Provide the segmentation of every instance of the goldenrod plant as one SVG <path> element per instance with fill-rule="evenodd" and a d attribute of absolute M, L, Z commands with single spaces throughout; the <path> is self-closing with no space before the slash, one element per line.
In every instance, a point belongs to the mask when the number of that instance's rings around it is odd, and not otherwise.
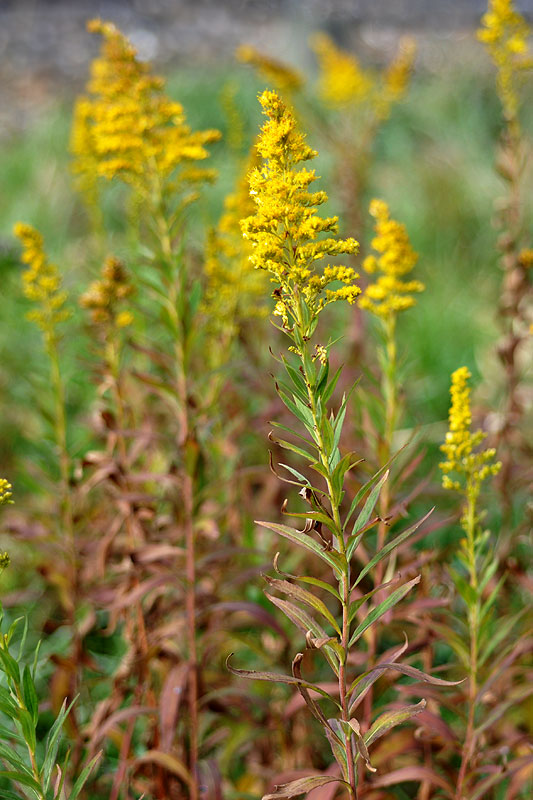
<path fill-rule="evenodd" d="M 449 627 L 436 627 L 453 650 L 468 678 L 461 700 L 461 721 L 464 727 L 458 727 L 458 740 L 462 742 L 460 762 L 454 780 L 453 798 L 479 800 L 491 796 L 496 787 L 516 774 L 523 777 L 514 787 L 519 790 L 527 776 L 523 769 L 528 763 L 516 741 L 506 740 L 505 726 L 500 726 L 508 714 L 516 713 L 533 690 L 516 679 L 513 666 L 530 651 L 530 644 L 517 633 L 524 612 L 509 613 L 499 605 L 505 575 L 501 575 L 493 539 L 489 530 L 484 527 L 484 512 L 481 497 L 483 484 L 500 471 L 502 462 L 496 461 L 496 450 L 483 444 L 487 434 L 480 430 L 473 430 L 469 380 L 472 374 L 465 365 L 452 373 L 450 394 L 449 429 L 441 449 L 446 458 L 440 465 L 443 474 L 442 484 L 445 489 L 458 494 L 462 501 L 460 522 L 464 535 L 455 554 L 455 563 L 449 569 L 461 606 L 450 617 Z M 505 748 L 505 759 L 501 759 L 502 752 L 497 745 L 498 739 Z"/>
<path fill-rule="evenodd" d="M 501 335 L 496 351 L 502 367 L 504 394 L 499 422 L 498 450 L 503 464 L 498 482 L 504 505 L 505 516 L 508 523 L 511 516 L 513 488 L 530 481 L 527 465 L 531 458 L 531 408 L 524 396 L 529 380 L 527 372 L 533 321 L 533 298 L 531 232 L 527 224 L 525 201 L 526 191 L 524 179 L 530 146 L 523 132 L 520 119 L 524 103 L 523 94 L 524 83 L 533 68 L 533 54 L 530 43 L 531 28 L 515 7 L 514 0 L 489 0 L 487 12 L 482 19 L 478 37 L 485 45 L 496 68 L 496 86 L 503 113 L 503 123 L 495 166 L 505 185 L 505 196 L 497 200 L 497 223 L 501 233 L 497 244 L 501 254 L 502 282 L 499 304 Z M 524 455 L 525 468 L 518 467 L 517 455 L 521 451 Z"/>
<path fill-rule="evenodd" d="M 375 235 L 370 244 L 375 253 L 367 255 L 363 262 L 363 269 L 371 276 L 371 280 L 358 299 L 359 306 L 376 317 L 379 325 L 378 334 L 383 344 L 378 350 L 381 394 L 375 440 L 372 456 L 373 463 L 379 468 L 389 465 L 394 454 L 394 438 L 402 412 L 401 388 L 397 336 L 397 322 L 399 314 L 414 306 L 416 302 L 414 295 L 423 291 L 425 287 L 420 281 L 406 278 L 416 265 L 418 256 L 411 245 L 405 225 L 391 218 L 388 206 L 383 200 L 374 199 L 370 205 L 370 214 L 375 220 Z M 384 547 L 392 523 L 396 521 L 391 515 L 391 510 L 400 487 L 397 473 L 399 465 L 396 460 L 390 469 L 395 471 L 384 484 L 381 490 L 378 509 L 380 519 L 378 525 L 376 548 L 378 552 Z M 376 567 L 376 581 L 378 585 L 393 576 L 396 568 L 394 552 L 389 562 L 381 561 Z M 376 652 L 376 632 L 373 628 L 370 633 L 369 650 L 369 660 L 374 659 Z M 369 724 L 372 707 L 372 688 L 367 694 L 365 706 L 367 718 L 364 723 Z"/>
<path fill-rule="evenodd" d="M 253 264 L 273 274 L 276 326 L 289 338 L 288 355 L 278 358 L 286 373 L 286 379 L 277 378 L 276 387 L 280 398 L 301 425 L 299 432 L 279 425 L 298 441 L 272 437 L 281 447 L 299 455 L 318 481 L 288 465 L 284 467 L 291 476 L 281 479 L 297 487 L 308 508 L 305 512 L 289 512 L 289 501 L 284 502 L 282 512 L 305 523 L 303 529 L 270 522 L 258 523 L 325 563 L 335 578 L 331 584 L 312 576 L 284 574 L 277 557 L 274 562 L 276 577 L 267 577 L 270 599 L 298 629 L 308 651 L 319 651 L 329 665 L 338 688 L 331 693 L 303 677 L 304 652 L 295 655 L 290 675 L 229 668 L 246 678 L 294 684 L 324 731 L 341 775 L 313 775 L 279 786 L 264 798 L 292 797 L 333 781 L 341 783 L 351 798 L 358 797 L 358 760 L 373 771 L 368 747 L 389 730 L 423 710 L 425 701 L 380 715 L 365 734 L 353 710 L 362 696 L 382 672 L 392 668 L 423 681 L 446 684 L 410 666 L 383 662 L 357 675 L 352 673 L 349 654 L 362 643 L 365 633 L 417 585 L 419 576 L 395 587 L 380 604 L 365 614 L 367 600 L 384 586 L 379 586 L 362 595 L 354 594 L 374 568 L 417 529 L 420 522 L 403 531 L 358 569 L 358 545 L 376 522 L 373 511 L 388 473 L 377 473 L 344 510 L 345 477 L 360 461 L 355 453 L 341 454 L 340 440 L 348 399 L 345 394 L 336 412 L 330 405 L 341 370 L 329 376 L 330 341 L 314 339 L 322 312 L 329 304 L 344 300 L 354 304 L 360 292 L 355 271 L 342 265 L 317 267 L 322 258 L 358 252 L 356 240 L 337 238 L 337 217 L 320 217 L 316 209 L 328 199 L 325 191 L 311 191 L 315 171 L 299 165 L 317 156 L 297 127 L 294 116 L 275 92 L 267 90 L 259 97 L 266 120 L 257 146 L 264 163 L 250 174 L 250 188 L 256 204 L 256 213 L 242 221 L 243 234 L 254 244 Z M 368 495 L 361 511 L 358 503 Z"/>
<path fill-rule="evenodd" d="M 22 276 L 24 295 L 36 305 L 27 314 L 27 318 L 36 323 L 42 333 L 50 368 L 50 380 L 54 403 L 53 422 L 60 478 L 59 501 L 59 511 L 57 518 L 56 542 L 67 554 L 67 584 L 58 581 L 61 602 L 68 614 L 72 616 L 75 604 L 73 594 L 76 582 L 77 561 L 74 529 L 71 484 L 72 467 L 67 438 L 67 418 L 65 388 L 60 361 L 60 347 L 63 336 L 61 326 L 72 315 L 67 305 L 68 294 L 62 287 L 62 280 L 58 267 L 47 258 L 42 235 L 29 224 L 17 223 L 13 231 L 23 245 L 22 260 L 27 267 Z"/>

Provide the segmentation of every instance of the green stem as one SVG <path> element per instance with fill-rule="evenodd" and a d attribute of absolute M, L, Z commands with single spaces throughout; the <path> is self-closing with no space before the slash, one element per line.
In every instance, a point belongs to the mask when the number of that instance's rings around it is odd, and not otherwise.
<path fill-rule="evenodd" d="M 190 792 L 190 800 L 198 800 L 199 791 L 197 775 L 199 748 L 198 683 L 198 660 L 196 636 L 196 567 L 194 521 L 195 491 L 193 469 L 184 462 L 181 473 L 186 559 L 186 595 L 185 599 L 186 613 L 186 635 L 188 648 L 190 671 L 188 679 L 189 721 L 189 765 L 191 777 Z M 174 340 L 174 358 L 176 389 L 179 413 L 179 439 L 178 444 L 186 461 L 186 450 L 188 442 L 192 439 L 192 423 L 189 413 L 187 375 L 187 359 L 186 334 L 184 323 L 179 314 L 178 305 L 185 292 L 181 272 L 176 273 L 176 257 L 173 249 L 171 230 L 161 201 L 155 206 L 154 215 L 158 226 L 162 260 L 170 273 L 169 284 L 169 301 L 167 307 L 175 333 Z"/>
<path fill-rule="evenodd" d="M 467 491 L 467 509 L 464 526 L 466 534 L 466 546 L 470 584 L 475 593 L 475 601 L 469 606 L 468 615 L 470 642 L 470 668 L 468 694 L 468 711 L 467 726 L 460 768 L 456 788 L 455 800 L 462 800 L 467 769 L 475 750 L 476 739 L 475 730 L 475 702 L 478 689 L 478 662 L 480 602 L 476 560 L 476 507 L 477 495 L 471 491 Z"/>
<path fill-rule="evenodd" d="M 300 302 L 297 303 L 297 324 L 300 331 L 302 342 L 301 363 L 307 389 L 309 404 L 312 416 L 320 460 L 326 472 L 326 482 L 333 520 L 337 534 L 337 546 L 342 555 L 346 556 L 346 550 L 339 504 L 336 502 L 331 473 L 329 455 L 325 446 L 322 433 L 315 390 L 314 376 L 310 375 L 306 365 L 310 363 L 311 358 L 307 343 L 307 337 L 303 322 L 303 317 Z M 349 651 L 350 628 L 349 619 L 350 585 L 350 564 L 346 561 L 345 569 L 338 580 L 342 609 L 342 631 L 340 643 L 343 651 L 343 657 L 339 666 L 338 682 L 343 721 L 348 723 L 350 718 L 348 707 L 346 669 Z M 348 732 L 345 736 L 345 748 L 350 788 L 350 796 L 353 800 L 357 800 L 357 775 L 352 748 L 352 737 Z"/>

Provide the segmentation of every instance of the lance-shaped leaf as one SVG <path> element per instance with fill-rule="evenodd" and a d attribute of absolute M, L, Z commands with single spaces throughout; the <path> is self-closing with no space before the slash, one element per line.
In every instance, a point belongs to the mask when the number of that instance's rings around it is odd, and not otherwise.
<path fill-rule="evenodd" d="M 359 625 L 353 633 L 349 641 L 349 647 L 352 647 L 354 643 L 358 640 L 365 631 L 400 601 L 420 580 L 420 576 L 416 576 L 415 578 L 400 587 L 394 591 L 381 603 L 370 611 L 366 617 Z"/>
<path fill-rule="evenodd" d="M 384 713 L 375 721 L 364 738 L 367 746 L 371 744 L 386 733 L 390 729 L 410 719 L 423 711 L 427 702 L 423 699 L 418 704 L 405 707 L 401 709 Z"/>
<path fill-rule="evenodd" d="M 488 790 L 497 785 L 505 779 L 508 778 L 517 772 L 533 764 L 533 756 L 528 755 L 517 759 L 509 763 L 497 773 L 477 782 L 470 796 L 472 800 L 484 800 L 489 794 Z M 527 772 L 524 773 L 527 777 Z"/>
<path fill-rule="evenodd" d="M 354 733 L 357 752 L 363 759 L 368 770 L 372 772 L 376 772 L 376 768 L 371 765 L 370 759 L 367 747 L 360 729 L 359 723 L 356 719 L 352 719 L 348 722 L 350 727 Z"/>
<path fill-rule="evenodd" d="M 284 449 L 294 452 L 298 455 L 310 462 L 314 462 L 315 458 L 313 454 L 310 453 L 302 447 L 295 444 L 286 440 L 274 437 L 272 430 L 268 435 L 269 440 L 277 444 Z"/>
<path fill-rule="evenodd" d="M 319 686 L 304 680 L 292 676 L 277 673 L 239 669 L 233 667 L 229 664 L 229 660 L 234 653 L 230 653 L 226 660 L 226 667 L 231 673 L 241 677 L 253 680 L 260 680 L 277 683 L 283 683 L 296 686 L 301 686 L 314 691 L 323 697 L 329 700 L 341 711 L 341 706 L 330 694 Z"/>
<path fill-rule="evenodd" d="M 335 588 L 326 582 L 311 576 L 299 576 L 282 571 L 278 566 L 279 552 L 276 553 L 273 561 L 273 565 L 276 572 L 285 578 L 310 584 L 323 589 L 331 594 L 341 603 L 341 599 L 339 593 Z"/>
<path fill-rule="evenodd" d="M 350 535 L 347 541 L 347 558 L 350 559 L 358 545 L 360 541 L 358 534 L 365 528 L 371 517 L 379 497 L 384 482 L 388 479 L 389 471 L 387 470 L 372 490 L 369 495 L 361 511 L 355 521 Z"/>
<path fill-rule="evenodd" d="M 265 576 L 266 580 L 270 586 L 278 591 L 295 599 L 314 609 L 325 618 L 339 635 L 341 635 L 341 630 L 336 620 L 323 601 L 316 597 L 310 592 L 300 586 L 294 585 L 288 581 L 272 578 Z"/>
<path fill-rule="evenodd" d="M 314 716 L 321 724 L 325 730 L 329 729 L 334 736 L 336 736 L 320 706 L 318 704 L 311 696 L 303 683 L 301 671 L 301 662 L 303 658 L 303 653 L 297 653 L 292 662 L 292 669 L 294 677 L 298 680 L 297 687 L 300 694 Z M 338 743 L 342 746 L 342 741 Z"/>
<path fill-rule="evenodd" d="M 351 623 L 357 612 L 365 602 L 378 592 L 399 582 L 400 578 L 396 578 L 395 580 L 389 581 L 379 585 L 359 598 L 351 602 L 349 606 L 348 619 L 349 623 Z"/>
<path fill-rule="evenodd" d="M 374 567 L 379 562 L 400 545 L 420 527 L 435 509 L 433 507 L 424 517 L 412 526 L 404 531 L 382 548 L 362 569 L 352 587 L 353 590 L 359 583 Z"/>
<path fill-rule="evenodd" d="M 265 594 L 272 603 L 277 606 L 300 631 L 307 637 L 309 631 L 316 637 L 320 639 L 327 639 L 326 633 L 320 625 L 305 611 L 294 604 L 265 592 Z M 330 665 L 338 676 L 338 666 L 335 660 L 335 650 L 329 645 L 324 645 L 324 653 Z"/>
<path fill-rule="evenodd" d="M 342 776 L 345 780 L 349 779 L 347 756 L 347 747 L 346 734 L 342 727 L 341 723 L 337 718 L 328 719 L 329 726 L 326 730 L 326 735 L 330 744 L 333 755 L 340 768 Z"/>
<path fill-rule="evenodd" d="M 437 686 L 448 687 L 458 685 L 464 681 L 449 681 L 434 677 L 412 666 L 399 663 L 389 662 L 382 662 L 361 675 L 353 682 L 348 691 L 348 696 L 353 695 L 350 705 L 350 713 L 352 713 L 362 696 L 375 681 L 387 670 L 392 670 L 408 676 L 422 682 Z"/>
<path fill-rule="evenodd" d="M 350 786 L 346 782 L 337 777 L 322 775 L 316 775 L 298 779 L 282 785 L 276 786 L 274 792 L 264 795 L 262 800 L 278 800 L 282 798 L 288 798 L 303 794 L 332 782 L 338 782 Z"/>
<path fill-rule="evenodd" d="M 318 556 L 336 570 L 342 570 L 345 566 L 345 559 L 336 551 L 330 550 L 326 551 L 323 546 L 314 540 L 311 536 L 286 525 L 262 521 L 256 521 L 256 524 L 271 530 L 299 545 Z"/>

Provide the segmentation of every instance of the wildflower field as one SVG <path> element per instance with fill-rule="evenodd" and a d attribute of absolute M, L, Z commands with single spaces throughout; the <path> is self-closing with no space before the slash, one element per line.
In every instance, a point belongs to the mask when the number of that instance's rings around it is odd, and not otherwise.
<path fill-rule="evenodd" d="M 0 155 L 0 266 L 3 302 L 0 306 L 0 603 L 0 800 L 273 800 L 306 795 L 313 800 L 531 800 L 533 796 L 533 199 L 533 36 L 514 0 L 492 0 L 467 46 L 474 60 L 424 67 L 416 38 L 398 35 L 394 53 L 368 60 L 316 29 L 305 58 L 287 64 L 243 41 L 232 64 L 159 75 L 112 20 L 90 19 L 86 33 L 100 44 L 81 97 L 48 109 L 21 135 L 5 138 Z"/>

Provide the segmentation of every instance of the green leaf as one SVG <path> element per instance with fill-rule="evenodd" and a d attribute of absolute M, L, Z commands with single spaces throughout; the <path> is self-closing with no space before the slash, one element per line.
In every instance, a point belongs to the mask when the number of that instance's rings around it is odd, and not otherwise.
<path fill-rule="evenodd" d="M 316 597 L 312 593 L 301 587 L 293 584 L 288 581 L 272 578 L 265 576 L 268 583 L 272 588 L 296 599 L 308 606 L 314 609 L 325 618 L 339 635 L 341 635 L 341 630 L 336 620 L 323 601 Z"/>
<path fill-rule="evenodd" d="M 271 530 L 276 533 L 313 553 L 336 570 L 346 570 L 346 564 L 345 560 L 339 552 L 331 550 L 325 550 L 323 546 L 317 542 L 309 535 L 288 526 L 264 521 L 256 521 L 256 524 Z"/>
<path fill-rule="evenodd" d="M 394 539 L 382 548 L 362 569 L 352 587 L 352 589 L 356 587 L 366 574 L 372 570 L 377 563 L 378 563 L 407 539 L 423 524 L 433 511 L 433 507 L 425 516 L 412 526 L 400 534 Z"/>
<path fill-rule="evenodd" d="M 39 798 L 42 796 L 41 786 L 37 782 L 32 776 L 22 772 L 0 770 L 0 776 L 19 783 L 32 789 L 36 793 Z"/>
<path fill-rule="evenodd" d="M 315 456 L 304 449 L 292 443 L 282 439 L 275 438 L 269 435 L 270 440 L 278 444 L 284 449 L 294 452 L 299 455 L 303 458 L 310 462 L 314 462 Z"/>
<path fill-rule="evenodd" d="M 28 710 L 24 708 L 18 708 L 18 721 L 21 727 L 23 735 L 30 750 L 34 752 L 36 748 L 36 734 L 35 725 L 32 716 Z"/>
<path fill-rule="evenodd" d="M 380 495 L 382 487 L 389 475 L 388 469 L 371 491 L 361 511 L 355 521 L 350 535 L 347 542 L 347 558 L 350 559 L 359 543 L 360 539 L 357 539 L 357 535 L 366 525 L 370 519 Z"/>
<path fill-rule="evenodd" d="M 391 608 L 397 604 L 420 580 L 420 576 L 416 576 L 415 578 L 400 587 L 394 591 L 381 603 L 370 611 L 366 618 L 361 622 L 352 635 L 349 642 L 349 647 L 351 647 L 369 627 L 386 613 Z"/>
<path fill-rule="evenodd" d="M 52 771 L 56 763 L 57 753 L 63 725 L 67 717 L 77 698 L 75 698 L 67 708 L 65 698 L 59 713 L 50 730 L 47 736 L 45 747 L 45 756 L 41 771 L 41 778 L 45 791 L 48 791 Z"/>
<path fill-rule="evenodd" d="M 280 553 L 277 553 L 274 562 L 274 568 L 276 572 L 284 577 L 289 579 L 306 583 L 319 587 L 333 595 L 339 602 L 342 602 L 338 591 L 332 586 L 326 582 L 311 576 L 299 576 L 284 572 L 277 567 L 277 559 Z"/>
<path fill-rule="evenodd" d="M 342 364 L 337 370 L 331 380 L 327 385 L 325 389 L 322 394 L 322 401 L 325 406 L 331 397 L 335 389 L 343 368 Z"/>
<path fill-rule="evenodd" d="M 6 674 L 16 687 L 20 687 L 20 673 L 18 664 L 8 651 L 0 646 L 0 659 L 2 662 L 2 666 Z"/>
<path fill-rule="evenodd" d="M 359 598 L 353 601 L 349 604 L 348 615 L 348 622 L 351 623 L 360 607 L 375 594 L 380 591 L 397 583 L 398 583 L 398 579 L 384 583 L 377 586 Z"/>
<path fill-rule="evenodd" d="M 385 713 L 378 718 L 373 724 L 368 732 L 364 735 L 365 744 L 368 746 L 377 739 L 384 735 L 390 729 L 410 719 L 424 710 L 426 706 L 426 700 L 421 700 L 418 704 L 405 707 L 399 710 Z"/>
<path fill-rule="evenodd" d="M 23 672 L 23 692 L 24 702 L 32 718 L 34 727 L 37 723 L 39 713 L 38 708 L 38 700 L 34 684 L 31 673 L 30 667 L 26 665 Z"/>
<path fill-rule="evenodd" d="M 101 756 L 101 752 L 99 752 L 82 771 L 74 784 L 69 796 L 69 800 L 76 800 L 89 777 L 92 770 Z"/>

